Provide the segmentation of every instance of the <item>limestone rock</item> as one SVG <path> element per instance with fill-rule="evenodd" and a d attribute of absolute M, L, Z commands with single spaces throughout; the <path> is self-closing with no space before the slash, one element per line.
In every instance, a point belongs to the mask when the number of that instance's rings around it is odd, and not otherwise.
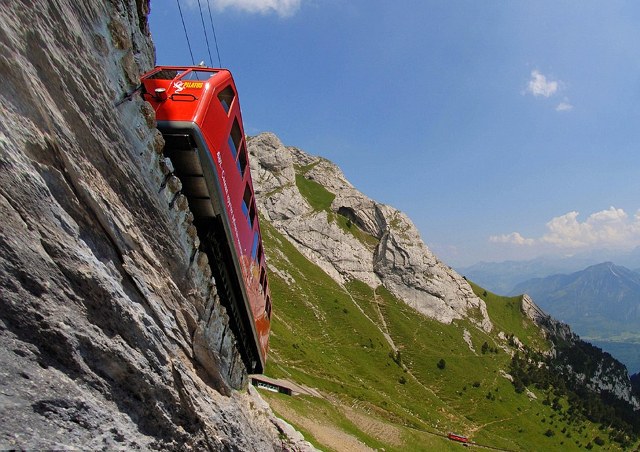
<path fill-rule="evenodd" d="M 550 316 L 547 314 L 533 301 L 529 295 L 524 294 L 522 298 L 521 305 L 521 309 L 523 313 L 535 323 L 540 325 L 549 320 Z"/>
<path fill-rule="evenodd" d="M 254 146 L 255 157 L 250 160 L 252 176 L 254 181 L 260 181 L 260 183 L 254 183 L 254 188 L 257 198 L 268 205 L 268 208 L 261 209 L 261 213 L 267 217 L 270 221 L 289 220 L 310 210 L 310 207 L 298 191 L 295 184 L 295 172 L 291 155 L 284 147 L 278 138 L 274 134 L 266 133 L 252 139 Z"/>
<path fill-rule="evenodd" d="M 492 327 L 484 302 L 474 295 L 469 285 L 461 276 L 438 260 L 424 244 L 417 229 L 406 215 L 392 207 L 375 202 L 354 188 L 336 165 L 325 159 L 309 155 L 297 148 L 284 146 L 273 133 L 265 133 L 248 140 L 249 151 L 252 155 L 252 169 L 258 202 L 263 215 L 308 258 L 341 284 L 351 279 L 359 279 L 374 288 L 382 284 L 395 295 L 425 315 L 448 324 L 456 319 L 469 318 L 485 331 L 490 331 Z M 296 174 L 320 185 L 334 196 L 329 210 L 315 210 L 300 192 L 296 184 Z M 347 228 L 340 226 L 340 218 L 347 224 Z"/>
<path fill-rule="evenodd" d="M 125 100 L 139 82 L 139 75 L 153 66 L 154 54 L 146 20 L 148 1 L 140 0 L 27 2 L 7 0 L 0 7 L 0 75 L 4 83 L 0 95 L 0 387 L 0 449 L 160 450 L 278 450 L 283 447 L 274 416 L 267 410 L 254 410 L 246 393 L 231 390 L 229 386 L 241 386 L 245 377 L 230 335 L 223 333 L 228 320 L 218 298 L 207 262 L 199 252 L 191 215 L 178 183 L 163 184 L 172 166 L 161 157 L 162 139 L 155 128 L 154 111 L 138 96 Z"/>

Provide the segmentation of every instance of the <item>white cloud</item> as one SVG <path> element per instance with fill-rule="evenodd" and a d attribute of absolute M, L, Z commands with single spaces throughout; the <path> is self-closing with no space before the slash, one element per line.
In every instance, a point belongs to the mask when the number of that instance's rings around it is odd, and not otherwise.
<path fill-rule="evenodd" d="M 540 97 L 549 98 L 557 94 L 564 86 L 564 82 L 557 80 L 553 80 L 548 78 L 538 70 L 533 70 L 531 73 L 531 79 L 529 80 L 525 94 L 529 93 L 536 97 Z M 566 96 L 560 103 L 556 105 L 555 110 L 558 112 L 566 112 L 571 111 L 574 107 L 569 101 L 569 100 Z"/>
<path fill-rule="evenodd" d="M 579 221 L 579 212 L 573 211 L 551 219 L 546 225 L 547 232 L 539 238 L 525 238 L 516 232 L 506 235 L 492 236 L 488 239 L 494 243 L 505 243 L 519 245 L 546 247 L 550 246 L 557 249 L 585 250 L 599 248 L 619 248 L 630 249 L 640 245 L 640 210 L 632 218 L 622 209 L 611 207 L 608 209 L 593 213 L 583 221 Z"/>
<path fill-rule="evenodd" d="M 520 233 L 516 232 L 512 232 L 511 234 L 500 235 L 496 236 L 490 236 L 489 240 L 494 243 L 510 243 L 518 245 L 532 245 L 536 242 L 532 239 L 527 239 L 523 237 Z"/>
<path fill-rule="evenodd" d="M 548 80 L 546 76 L 541 73 L 537 70 L 531 71 L 531 78 L 528 84 L 527 91 L 536 97 L 541 96 L 548 98 L 556 93 L 559 87 L 558 81 Z"/>
<path fill-rule="evenodd" d="M 573 109 L 573 105 L 569 103 L 565 100 L 556 106 L 556 111 L 562 112 L 563 111 L 570 111 Z"/>
<path fill-rule="evenodd" d="M 274 12 L 282 17 L 287 17 L 292 16 L 299 8 L 302 0 L 211 0 L 213 5 L 218 9 L 221 10 L 228 8 L 234 8 L 245 12 L 265 14 L 272 12 Z"/>

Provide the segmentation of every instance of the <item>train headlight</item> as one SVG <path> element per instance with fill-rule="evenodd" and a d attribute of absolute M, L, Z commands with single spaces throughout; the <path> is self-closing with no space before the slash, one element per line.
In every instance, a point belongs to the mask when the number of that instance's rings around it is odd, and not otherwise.
<path fill-rule="evenodd" d="M 168 97 L 165 88 L 156 88 L 155 91 L 155 97 L 160 101 L 165 101 L 167 98 Z"/>

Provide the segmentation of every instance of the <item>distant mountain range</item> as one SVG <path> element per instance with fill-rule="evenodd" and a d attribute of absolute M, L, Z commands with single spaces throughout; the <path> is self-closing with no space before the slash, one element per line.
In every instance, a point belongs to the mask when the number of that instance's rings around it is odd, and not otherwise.
<path fill-rule="evenodd" d="M 510 292 L 511 295 L 526 293 L 532 297 L 538 305 L 555 318 L 567 323 L 581 336 L 615 355 L 628 366 L 630 371 L 638 371 L 640 367 L 640 273 L 607 261 L 570 274 L 560 274 L 528 280 L 516 285 Z"/>
<path fill-rule="evenodd" d="M 573 273 L 599 263 L 610 261 L 628 268 L 640 270 L 640 246 L 629 252 L 624 253 L 608 250 L 602 250 L 579 254 L 569 257 L 542 257 L 531 260 L 523 261 L 482 262 L 466 267 L 455 268 L 460 274 L 465 275 L 468 279 L 497 294 L 507 294 L 512 292 L 519 283 L 535 278 L 542 278 L 552 275 Z"/>
<path fill-rule="evenodd" d="M 578 331 L 582 330 L 582 334 L 592 336 L 602 331 L 602 324 L 614 325 L 617 332 L 629 329 L 638 330 L 640 326 L 640 274 L 625 267 L 608 262 L 591 266 L 583 270 L 569 274 L 561 274 L 540 278 L 531 279 L 515 286 L 510 295 L 526 293 L 534 299 L 536 303 L 557 319 L 569 323 Z"/>

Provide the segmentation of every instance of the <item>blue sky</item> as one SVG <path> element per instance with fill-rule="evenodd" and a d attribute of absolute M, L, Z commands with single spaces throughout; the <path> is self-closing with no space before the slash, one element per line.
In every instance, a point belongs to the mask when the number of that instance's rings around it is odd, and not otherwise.
<path fill-rule="evenodd" d="M 238 86 L 247 134 L 253 135 L 266 130 L 276 133 L 283 142 L 335 161 L 358 189 L 374 199 L 403 210 L 412 218 L 429 247 L 445 262 L 456 267 L 482 261 L 531 258 L 543 254 L 567 255 L 599 248 L 631 249 L 640 243 L 640 1 L 521 1 L 237 0 L 210 0 L 222 65 L 232 70 Z M 192 64 L 176 0 L 152 0 L 150 21 L 159 64 Z M 201 0 L 211 51 L 209 58 L 197 0 L 180 0 L 195 61 L 218 65 L 206 0 Z"/>

